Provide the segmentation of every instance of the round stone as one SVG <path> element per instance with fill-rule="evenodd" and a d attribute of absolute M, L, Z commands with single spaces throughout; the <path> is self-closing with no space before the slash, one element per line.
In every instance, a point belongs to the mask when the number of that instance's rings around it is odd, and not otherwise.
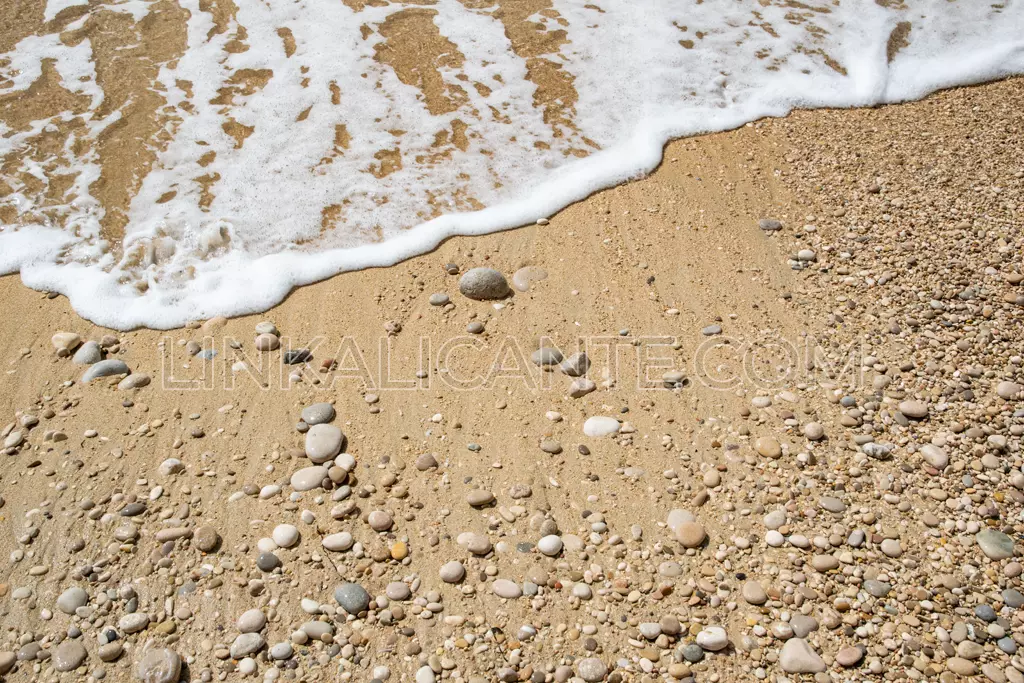
<path fill-rule="evenodd" d="M 441 292 L 431 294 L 428 300 L 428 303 L 433 306 L 444 306 L 450 302 L 450 298 L 448 294 Z"/>
<path fill-rule="evenodd" d="M 547 556 L 552 557 L 556 556 L 561 552 L 563 545 L 561 538 L 556 535 L 547 535 L 539 540 L 536 547 L 542 553 Z"/>
<path fill-rule="evenodd" d="M 584 658 L 579 661 L 577 665 L 577 672 L 580 678 L 589 683 L 594 683 L 604 680 L 608 672 L 607 667 L 602 660 L 595 658 Z"/>
<path fill-rule="evenodd" d="M 376 531 L 381 532 L 389 530 L 394 522 L 391 515 L 383 511 L 376 510 L 370 512 L 367 517 L 367 521 L 371 528 Z"/>
<path fill-rule="evenodd" d="M 762 456 L 774 459 L 780 458 L 782 454 L 782 449 L 778 440 L 773 437 L 767 436 L 759 437 L 755 442 L 754 447 L 756 452 Z"/>
<path fill-rule="evenodd" d="M 280 661 L 290 659 L 293 655 L 293 649 L 292 644 L 286 641 L 284 642 L 278 643 L 271 647 L 268 654 L 271 660 Z"/>
<path fill-rule="evenodd" d="M 348 614 L 357 615 L 361 612 L 365 611 L 369 605 L 371 597 L 366 590 L 357 584 L 348 582 L 339 585 L 334 592 L 334 597 L 337 602 Z"/>
<path fill-rule="evenodd" d="M 144 683 L 178 683 L 181 673 L 181 658 L 176 652 L 165 648 L 160 648 L 147 651 L 143 656 L 136 667 L 136 676 Z"/>
<path fill-rule="evenodd" d="M 411 591 L 409 585 L 404 582 L 399 581 L 395 581 L 388 584 L 385 589 L 385 594 L 390 600 L 401 601 L 407 600 L 411 595 Z"/>
<path fill-rule="evenodd" d="M 74 614 L 79 607 L 83 607 L 88 604 L 88 595 L 85 590 L 76 586 L 67 589 L 57 598 L 56 605 L 59 610 L 64 613 L 69 615 Z"/>
<path fill-rule="evenodd" d="M 264 572 L 271 572 L 275 569 L 281 566 L 281 560 L 272 552 L 261 552 L 258 556 L 256 562 L 257 568 Z"/>
<path fill-rule="evenodd" d="M 254 608 L 246 611 L 239 617 L 236 624 L 237 628 L 240 633 L 253 633 L 261 631 L 267 623 L 266 615 L 259 609 Z"/>
<path fill-rule="evenodd" d="M 201 526 L 196 528 L 193 534 L 193 542 L 197 549 L 203 552 L 209 553 L 215 551 L 219 545 L 221 540 L 219 534 L 213 527 L 207 526 Z"/>
<path fill-rule="evenodd" d="M 743 586 L 741 592 L 743 599 L 748 603 L 752 605 L 762 605 L 767 601 L 768 597 L 765 591 L 759 582 L 755 581 L 746 581 Z"/>
<path fill-rule="evenodd" d="M 335 458 L 341 451 L 345 437 L 341 429 L 333 425 L 327 424 L 317 424 L 310 428 L 305 437 L 305 452 L 309 459 L 318 464 L 325 463 Z"/>
<path fill-rule="evenodd" d="M 621 426 L 619 422 L 613 418 L 605 416 L 592 416 L 586 420 L 583 426 L 583 432 L 587 437 L 597 438 L 614 434 L 620 430 Z"/>
<path fill-rule="evenodd" d="M 459 583 L 465 576 L 465 569 L 461 562 L 453 560 L 446 563 L 440 568 L 439 574 L 441 579 L 446 583 L 452 584 Z"/>
<path fill-rule="evenodd" d="M 708 626 L 699 632 L 696 637 L 696 642 L 703 650 L 715 652 L 724 649 L 728 644 L 728 636 L 724 628 L 717 626 Z"/>
<path fill-rule="evenodd" d="M 479 267 L 468 270 L 459 280 L 459 289 L 462 295 L 474 300 L 490 300 L 504 298 L 511 292 L 506 278 L 499 271 L 489 268 Z"/>
<path fill-rule="evenodd" d="M 819 423 L 815 422 L 811 422 L 804 425 L 803 430 L 804 436 L 811 441 L 817 441 L 824 438 L 824 427 Z"/>
<path fill-rule="evenodd" d="M 309 405 L 301 411 L 301 417 L 304 422 L 311 427 L 317 425 L 330 422 L 335 418 L 336 414 L 335 408 L 332 404 L 325 402 Z"/>
<path fill-rule="evenodd" d="M 299 540 L 299 532 L 297 528 L 290 524 L 280 524 L 273 529 L 272 538 L 279 547 L 286 548 L 290 548 L 296 545 Z"/>
<path fill-rule="evenodd" d="M 703 526 L 697 522 L 685 522 L 679 525 L 677 532 L 677 538 L 682 545 L 686 548 L 696 548 L 700 546 L 706 538 L 706 532 Z"/>
<path fill-rule="evenodd" d="M 254 345 L 257 351 L 264 352 L 269 352 L 277 349 L 280 345 L 280 340 L 278 336 L 273 334 L 266 333 L 262 334 L 259 334 L 255 339 Z"/>
<path fill-rule="evenodd" d="M 1001 381 L 996 387 L 996 394 L 1001 398 L 1008 401 L 1014 399 L 1022 390 L 1022 385 L 1009 381 Z"/>

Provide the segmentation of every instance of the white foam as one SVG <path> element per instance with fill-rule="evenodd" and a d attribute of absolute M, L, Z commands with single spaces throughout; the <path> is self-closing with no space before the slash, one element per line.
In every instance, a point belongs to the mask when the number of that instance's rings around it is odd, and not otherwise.
<path fill-rule="evenodd" d="M 602 13 L 573 0 L 554 0 L 560 20 L 545 13 L 530 18 L 551 30 L 564 29 L 568 40 L 557 53 L 542 55 L 571 74 L 578 97 L 570 125 L 545 123 L 524 59 L 516 55 L 494 9 L 470 10 L 456 0 L 437 0 L 433 23 L 464 57 L 462 66 L 440 71 L 454 110 L 432 115 L 419 88 L 403 83 L 390 67 L 373 60 L 380 31 L 363 38 L 360 26 L 375 27 L 406 6 L 396 3 L 355 13 L 338 0 L 300 0 L 294 3 L 238 2 L 238 15 L 224 32 L 211 34 L 213 19 L 195 0 L 179 0 L 189 12 L 188 48 L 181 58 L 163 66 L 158 81 L 176 118 L 172 138 L 131 202 L 122 258 L 117 263 L 98 233 L 102 208 L 87 192 L 99 171 L 95 157 L 78 158 L 77 200 L 62 226 L 30 223 L 0 227 L 0 272 L 19 271 L 28 286 L 64 292 L 80 315 L 115 328 L 179 326 L 189 320 L 262 311 L 279 302 L 293 288 L 351 269 L 387 265 L 429 251 L 448 236 L 482 234 L 527 224 L 595 191 L 647 173 L 659 163 L 664 143 L 671 138 L 732 128 L 765 116 L 782 116 L 795 107 L 852 107 L 914 99 L 940 88 L 1024 73 L 1024 5 L 1015 0 L 995 9 L 983 2 L 925 0 L 904 11 L 861 1 L 807 10 L 752 1 L 710 2 L 649 0 L 601 3 Z M 24 39 L 7 57 L 15 66 L 0 71 L 19 91 L 38 77 L 43 58 L 53 58 L 66 85 L 102 102 L 87 41 L 69 49 L 52 35 Z M 270 69 L 274 75 L 258 93 L 236 96 L 231 107 L 209 104 L 233 74 L 243 69 Z M 379 179 L 368 171 L 380 151 L 401 148 L 402 168 Z M 451 131 L 456 118 L 468 125 L 468 146 L 433 148 L 438 131 Z M 911 22 L 910 42 L 888 64 L 886 48 L 891 31 L 902 21 Z M 0 138 L 0 155 L 17 154 L 47 122 L 36 122 L 30 131 Z M 222 127 L 227 118 L 255 128 L 240 150 Z M 196 177 L 219 173 L 211 205 L 203 211 Z M 237 30 L 236 22 L 245 27 L 250 50 L 231 54 L 225 48 Z M 321 231 L 322 210 L 329 205 L 343 206 L 337 226 Z M 287 58 L 278 30 L 288 27 L 296 39 L 296 53 Z M 348 149 L 333 149 L 337 124 L 344 124 L 351 139 Z M 148 5 L 133 0 L 117 5 L 139 19 Z M 591 140 L 602 148 L 580 160 L 567 151 L 587 148 Z M 89 121 L 93 137 L 115 119 Z M 430 164 L 415 158 L 439 151 L 448 157 Z M 341 88 L 340 105 L 330 103 L 330 83 Z M 468 212 L 470 196 L 488 208 Z M 431 220 L 430 197 L 444 214 Z M 182 79 L 191 82 L 192 97 L 177 86 Z M 217 159 L 203 166 L 199 159 L 212 150 Z M 34 201 L 21 195 L 19 215 Z M 50 0 L 55 12 L 69 3 Z M 158 203 L 172 189 L 175 198 Z"/>

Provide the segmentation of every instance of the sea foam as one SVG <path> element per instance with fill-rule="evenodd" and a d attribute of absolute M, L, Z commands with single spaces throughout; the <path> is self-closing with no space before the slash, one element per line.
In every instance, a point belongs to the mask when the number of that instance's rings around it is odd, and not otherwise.
<path fill-rule="evenodd" d="M 65 44 L 59 32 L 26 37 L 0 59 L 0 97 L 27 90 L 51 63 L 64 89 L 90 100 L 86 112 L 63 111 L 17 126 L 0 119 L 0 161 L 20 156 L 19 172 L 40 181 L 43 191 L 14 174 L 0 177 L 0 208 L 16 218 L 0 226 L 0 272 L 16 272 L 29 287 L 62 292 L 80 315 L 105 326 L 171 328 L 192 320 L 265 311 L 295 288 L 349 270 L 388 265 L 429 251 L 450 236 L 483 234 L 528 224 L 604 188 L 641 176 L 656 168 L 668 139 L 733 128 L 799 108 L 868 106 L 919 98 L 941 88 L 982 82 L 1024 72 L 1024 3 L 1009 0 L 998 6 L 971 0 L 761 2 L 750 0 L 550 0 L 437 0 L 432 4 L 318 0 L 283 2 L 237 1 L 237 11 L 225 19 L 197 0 L 177 0 L 188 11 L 184 52 L 162 63 L 151 87 L 165 100 L 155 114 L 163 123 L 152 162 L 135 181 L 121 233 L 112 235 L 103 227 L 112 210 L 93 191 L 110 165 L 89 146 L 116 128 L 123 111 L 107 111 L 89 39 Z M 153 9 L 147 0 L 135 0 L 82 9 L 78 0 L 49 0 L 47 21 L 75 14 L 70 29 L 87 27 L 97 11 L 119 12 L 141 23 Z M 41 161 L 33 152 L 42 136 L 69 128 L 61 158 Z M 45 191 L 57 176 L 74 178 L 59 197 Z M 534 4 L 541 9 L 523 16 L 514 9 Z"/>

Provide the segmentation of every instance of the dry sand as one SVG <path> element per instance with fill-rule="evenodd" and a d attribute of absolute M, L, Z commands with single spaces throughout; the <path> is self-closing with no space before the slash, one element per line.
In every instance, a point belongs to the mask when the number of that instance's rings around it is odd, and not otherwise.
<path fill-rule="evenodd" d="M 1022 383 L 1022 121 L 1024 81 L 1016 79 L 875 110 L 806 113 L 668 145 L 662 167 L 645 179 L 600 193 L 539 225 L 480 238 L 450 240 L 435 252 L 387 269 L 346 274 L 297 291 L 268 313 L 174 332 L 110 332 L 78 318 L 63 299 L 26 290 L 15 277 L 0 278 L 0 411 L 24 440 L 9 448 L 0 482 L 3 557 L 10 557 L 0 590 L 0 652 L 47 653 L 16 665 L 8 680 L 132 679 L 145 648 L 169 647 L 186 661 L 188 680 L 236 680 L 250 663 L 229 653 L 240 614 L 258 606 L 271 618 L 262 632 L 268 646 L 294 639 L 294 655 L 276 663 L 254 653 L 256 677 L 368 681 L 388 666 L 392 680 L 477 680 L 563 680 L 606 664 L 609 680 L 776 681 L 805 665 L 816 680 L 951 679 L 981 671 L 992 681 L 1023 680 L 1024 663 L 1008 650 L 1024 640 L 1022 617 L 1005 591 L 1020 589 L 1021 564 L 981 552 L 975 534 L 986 526 L 1007 532 L 1011 549 L 1022 529 L 1019 391 L 998 383 Z M 334 520 L 330 491 L 292 494 L 289 478 L 308 462 L 296 424 L 305 405 L 333 402 L 353 458 L 351 515 Z M 303 597 L 328 606 L 340 582 L 353 580 L 378 597 L 395 580 L 413 585 L 419 602 L 385 601 L 364 615 L 321 614 L 335 626 L 333 643 L 299 644 Z M 55 355 L 50 336 L 59 331 L 119 340 L 110 355 L 153 380 L 145 388 L 119 392 L 116 379 L 79 384 L 83 368 Z M 497 305 L 463 298 L 448 263 L 512 273 L 525 266 L 542 267 L 550 276 Z M 567 353 L 586 347 L 596 392 L 569 399 L 570 377 L 537 369 L 528 358 L 544 339 Z M 278 326 L 286 349 L 310 347 L 314 359 L 293 382 L 279 352 L 254 351 L 254 325 L 265 319 Z M 282 567 L 268 574 L 256 568 L 257 543 L 284 522 L 299 528 L 299 545 L 277 551 Z M 673 509 L 691 511 L 708 535 L 705 545 L 691 549 L 666 524 Z M 725 627 L 732 646 L 688 662 L 696 635 L 714 623 Z M 584 545 L 551 559 L 527 547 L 552 529 Z M 618 417 L 624 428 L 615 437 L 585 438 L 582 423 L 594 415 Z M 60 593 L 74 584 L 87 590 L 90 605 L 71 617 L 54 607 Z M 539 595 L 506 600 L 493 594 L 494 579 L 539 583 Z M 150 625 L 134 635 L 119 627 L 133 594 Z M 364 553 L 325 551 L 321 537 L 347 530 Z M 466 531 L 486 536 L 498 548 L 476 558 L 456 541 Z M 100 662 L 100 639 L 112 627 L 126 651 L 112 662 Z M 466 565 L 467 579 L 456 586 L 440 581 L 439 567 L 454 559 Z M 784 544 L 774 547 L 764 517 L 785 509 Z M 215 552 L 199 551 L 195 528 L 212 527 L 223 540 Z M 389 532 L 375 533 L 365 521 L 370 511 L 387 511 L 395 522 Z M 494 492 L 496 506 L 477 510 L 465 501 L 474 488 Z M 77 655 L 73 641 L 88 653 L 77 672 L 61 674 L 52 665 Z M 818 628 L 790 641 L 796 614 L 814 619 Z M 218 353 L 212 362 L 188 356 L 189 340 Z M 745 601 L 751 579 L 767 592 L 763 606 Z M 921 451 L 929 442 L 949 459 L 935 468 Z M 671 369 L 685 374 L 684 386 L 666 388 L 660 378 Z M 167 476 L 158 471 L 167 457 L 181 460 L 185 471 Z M 386 387 L 380 374 L 381 342 L 391 344 Z M 161 544 L 155 533 L 187 526 L 186 536 Z M 144 514 L 126 518 L 118 512 L 134 501 L 146 502 Z M 275 497 L 231 494 L 281 484 Z M 115 529 L 137 526 L 137 540 L 115 541 Z M 440 466 L 421 472 L 413 463 L 429 452 Z M 892 586 L 887 596 L 866 592 L 867 580 Z M 906 401 L 922 403 L 928 417 L 914 421 Z M 450 295 L 450 308 L 427 303 L 436 291 Z M 759 229 L 762 217 L 782 221 L 780 232 Z M 637 632 L 647 622 L 662 624 L 653 639 Z M 319 373 L 322 360 L 334 357 L 342 369 Z M 483 335 L 465 333 L 473 321 L 484 323 Z"/>

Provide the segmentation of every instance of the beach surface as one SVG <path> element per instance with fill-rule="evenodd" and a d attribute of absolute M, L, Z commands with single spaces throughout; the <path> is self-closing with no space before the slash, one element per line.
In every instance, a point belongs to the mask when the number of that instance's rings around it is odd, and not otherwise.
<path fill-rule="evenodd" d="M 0 674 L 8 680 L 179 680 L 524 681 L 977 680 L 1024 682 L 1021 539 L 1024 528 L 1024 368 L 1024 79 L 1011 79 L 874 109 L 803 111 L 667 145 L 663 163 L 648 177 L 597 193 L 533 226 L 477 237 L 459 237 L 392 267 L 347 273 L 296 290 L 263 315 L 203 321 L 170 331 L 104 329 L 78 317 L 64 297 L 30 290 L 14 275 L 0 278 L 0 458 L 0 563 Z M 473 268 L 492 268 L 520 287 L 492 301 L 461 294 L 460 278 Z M 106 363 L 113 374 L 87 382 L 73 357 Z"/>

